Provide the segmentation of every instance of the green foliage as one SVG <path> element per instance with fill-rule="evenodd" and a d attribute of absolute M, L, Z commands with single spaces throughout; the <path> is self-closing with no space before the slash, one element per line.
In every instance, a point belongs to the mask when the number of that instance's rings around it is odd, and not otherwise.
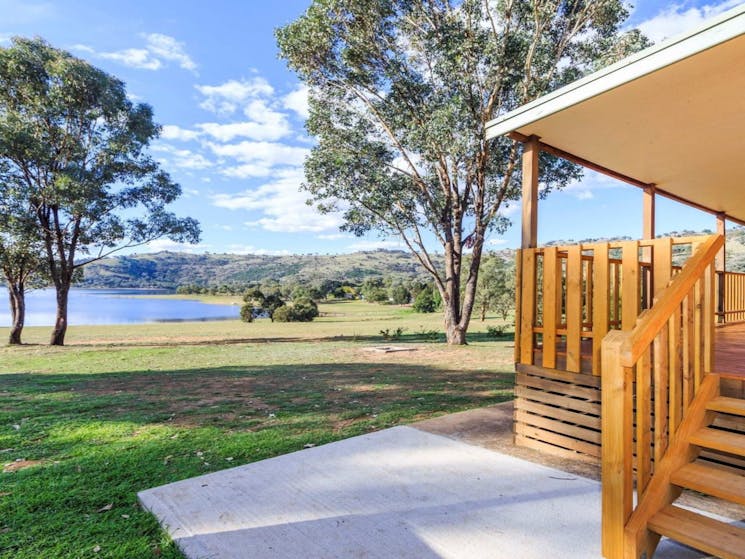
<path fill-rule="evenodd" d="M 280 54 L 310 87 L 310 116 L 306 128 L 317 140 L 305 164 L 306 188 L 321 211 L 342 210 L 346 221 L 342 229 L 361 235 L 373 230 L 405 239 L 443 295 L 449 343 L 465 343 L 482 249 L 489 233 L 503 231 L 509 224 L 503 206 L 520 198 L 519 150 L 506 137 L 485 141 L 485 123 L 501 114 L 578 78 L 582 73 L 647 44 L 637 32 L 618 35 L 627 11 L 621 0 L 515 2 L 390 0 L 315 0 L 300 18 L 276 32 Z M 547 156 L 542 158 L 542 196 L 580 176 L 579 169 L 566 161 Z M 425 243 L 433 236 L 441 242 L 446 258 L 443 268 L 433 261 Z M 473 257 L 465 269 L 462 256 L 470 249 Z M 461 283 L 468 284 L 461 302 Z"/>
<path fill-rule="evenodd" d="M 421 313 L 432 313 L 436 311 L 438 307 L 438 303 L 433 290 L 430 286 L 420 291 L 415 299 L 412 307 L 414 311 Z"/>
<path fill-rule="evenodd" d="M 504 336 L 505 330 L 505 326 L 503 325 L 493 326 L 495 325 L 488 325 L 487 328 L 487 332 L 489 336 L 495 339 L 500 339 Z"/>
<path fill-rule="evenodd" d="M 319 315 L 318 305 L 311 299 L 307 297 L 303 297 L 293 301 L 291 309 L 291 314 L 296 322 L 310 322 Z"/>
<path fill-rule="evenodd" d="M 247 303 L 242 305 L 240 311 L 240 318 L 243 322 L 250 323 L 254 322 L 254 307 L 251 303 Z"/>
<path fill-rule="evenodd" d="M 160 129 L 153 121 L 152 108 L 145 104 L 134 104 L 127 98 L 124 83 L 64 51 L 52 47 L 43 40 L 15 38 L 10 47 L 0 49 L 0 193 L 3 198 L 10 192 L 23 201 L 22 209 L 30 208 L 36 217 L 36 232 L 45 249 L 51 279 L 57 289 L 60 304 L 52 343 L 63 344 L 67 321 L 67 293 L 77 270 L 104 255 L 128 246 L 136 246 L 164 236 L 176 241 L 196 242 L 199 238 L 199 226 L 193 218 L 179 218 L 165 208 L 180 196 L 181 190 L 148 154 L 149 142 L 158 136 Z"/>
<path fill-rule="evenodd" d="M 403 327 L 399 327 L 394 329 L 387 328 L 380 330 L 380 334 L 384 340 L 389 341 L 395 341 L 400 340 L 403 334 L 407 329 Z"/>
<path fill-rule="evenodd" d="M 293 302 L 291 306 L 284 305 L 275 309 L 272 314 L 272 320 L 279 322 L 309 322 L 319 315 L 318 306 L 313 300 L 307 297 L 303 297 Z"/>
<path fill-rule="evenodd" d="M 510 313 L 514 308 L 515 302 L 515 267 L 512 260 L 506 261 L 501 255 L 490 254 L 483 259 L 477 285 L 477 291 L 475 305 L 479 311 L 481 320 L 485 320 L 487 311 L 497 311 L 505 321 Z"/>
<path fill-rule="evenodd" d="M 412 297 L 410 292 L 405 285 L 401 284 L 397 284 L 390 288 L 390 298 L 394 304 L 401 305 L 407 304 L 411 302 Z"/>
<path fill-rule="evenodd" d="M 277 308 L 273 311 L 271 315 L 272 321 L 277 322 L 293 322 L 292 315 L 290 307 L 285 305 Z"/>

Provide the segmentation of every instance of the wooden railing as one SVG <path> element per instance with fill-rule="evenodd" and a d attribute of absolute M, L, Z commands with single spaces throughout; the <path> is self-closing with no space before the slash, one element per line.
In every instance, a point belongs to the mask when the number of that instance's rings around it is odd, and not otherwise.
<path fill-rule="evenodd" d="M 639 316 L 631 331 L 611 331 L 604 338 L 602 344 L 602 420 L 602 551 L 605 559 L 622 559 L 630 547 L 639 544 L 640 532 L 625 535 L 627 524 L 632 514 L 635 488 L 638 502 L 642 501 L 655 470 L 666 451 L 671 436 L 680 425 L 706 373 L 711 370 L 713 346 L 715 307 L 715 291 L 714 258 L 723 244 L 723 236 L 715 235 L 704 239 L 680 271 L 664 289 L 659 290 L 653 306 Z M 638 522 L 645 534 L 646 522 Z"/>
<path fill-rule="evenodd" d="M 717 272 L 717 322 L 721 324 L 745 321 L 745 273 L 731 272 Z"/>
<path fill-rule="evenodd" d="M 653 294 L 668 284 L 672 276 L 680 270 L 678 260 L 684 260 L 705 237 L 682 237 L 647 240 L 546 247 L 520 250 L 517 257 L 518 283 L 516 322 L 515 359 L 517 363 L 561 369 L 571 372 L 586 372 L 601 375 L 600 341 L 612 329 L 631 330 L 640 312 L 651 305 Z"/>

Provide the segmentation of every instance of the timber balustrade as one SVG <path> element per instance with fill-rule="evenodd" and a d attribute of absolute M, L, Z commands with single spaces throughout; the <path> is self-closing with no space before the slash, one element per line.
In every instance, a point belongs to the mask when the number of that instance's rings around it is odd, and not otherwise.
<path fill-rule="evenodd" d="M 714 258 L 724 242 L 721 234 L 692 241 L 696 247 L 691 257 L 669 283 L 662 281 L 657 286 L 654 304 L 635 319 L 631 329 L 610 331 L 602 340 L 602 405 L 601 422 L 602 444 L 602 548 L 605 559 L 637 556 L 635 552 L 628 555 L 630 549 L 645 549 L 646 520 L 634 516 L 635 529 L 628 526 L 634 507 L 634 489 L 637 493 L 636 503 L 645 503 L 646 491 L 671 438 L 681 424 L 698 390 L 703 386 L 706 373 L 711 372 L 715 315 L 715 283 Z M 621 270 L 629 278 L 641 268 L 634 245 L 626 245 Z M 636 281 L 631 281 L 632 287 L 621 286 L 622 299 L 636 303 L 639 298 Z M 655 244 L 655 283 L 660 252 Z M 666 270 L 659 277 L 670 277 Z M 663 248 L 661 252 L 669 254 L 668 248 Z M 666 240 L 670 248 L 674 241 Z"/>
<path fill-rule="evenodd" d="M 717 320 L 719 324 L 739 322 L 745 321 L 745 273 L 729 272 L 717 272 L 717 285 L 718 293 L 717 302 Z"/>
<path fill-rule="evenodd" d="M 599 376 L 601 372 L 600 346 L 604 336 L 613 329 L 632 330 L 641 311 L 651 306 L 654 294 L 666 286 L 680 268 L 679 263 L 691 254 L 693 247 L 709 237 L 681 237 L 521 249 L 517 256 L 518 290 L 517 295 L 515 361 L 520 364 L 535 365 L 577 373 L 590 373 Z"/>

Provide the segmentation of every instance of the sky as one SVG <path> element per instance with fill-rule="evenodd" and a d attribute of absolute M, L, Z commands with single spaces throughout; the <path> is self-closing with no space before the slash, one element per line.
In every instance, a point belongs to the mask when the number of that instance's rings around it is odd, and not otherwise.
<path fill-rule="evenodd" d="M 298 189 L 303 180 L 303 161 L 314 142 L 304 131 L 308 96 L 301 82 L 278 57 L 273 30 L 298 18 L 307 8 L 311 0 L 129 0 L 125 2 L 102 0 L 0 0 L 0 46 L 9 46 L 11 36 L 39 36 L 124 80 L 132 100 L 150 104 L 164 132 L 152 146 L 152 153 L 182 187 L 183 195 L 173 206 L 174 211 L 200 220 L 203 240 L 197 245 L 180 245 L 164 239 L 154 242 L 137 252 L 167 250 L 269 254 L 308 253 L 336 253 L 383 248 L 403 248 L 398 240 L 374 235 L 358 238 L 340 232 L 341 216 L 320 214 L 305 203 L 307 195 Z M 539 242 L 625 235 L 641 237 L 641 190 L 588 172 L 583 180 L 539 202 Z M 662 1 L 637 0 L 626 26 L 639 28 L 656 42 L 687 30 L 741 3 L 737 0 Z M 715 217 L 658 197 L 657 233 L 686 229 L 714 229 Z M 515 224 L 501 236 L 494 235 L 486 242 L 494 249 L 519 246 L 519 206 L 509 208 Z"/>

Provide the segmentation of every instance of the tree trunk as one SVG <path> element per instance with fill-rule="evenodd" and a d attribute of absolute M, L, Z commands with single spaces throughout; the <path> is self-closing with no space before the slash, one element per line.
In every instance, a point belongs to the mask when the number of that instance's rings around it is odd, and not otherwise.
<path fill-rule="evenodd" d="M 484 322 L 486 317 L 487 306 L 486 303 L 482 303 L 481 305 L 481 309 L 480 316 L 481 322 Z"/>
<path fill-rule="evenodd" d="M 63 346 L 67 328 L 68 302 L 69 291 L 70 285 L 62 283 L 56 286 L 57 311 L 54 329 L 51 336 L 50 345 L 56 345 Z"/>
<path fill-rule="evenodd" d="M 18 286 L 9 284 L 8 287 L 12 320 L 12 324 L 9 336 L 9 345 L 20 345 L 22 342 L 21 338 L 25 320 L 25 292 L 23 286 Z"/>

